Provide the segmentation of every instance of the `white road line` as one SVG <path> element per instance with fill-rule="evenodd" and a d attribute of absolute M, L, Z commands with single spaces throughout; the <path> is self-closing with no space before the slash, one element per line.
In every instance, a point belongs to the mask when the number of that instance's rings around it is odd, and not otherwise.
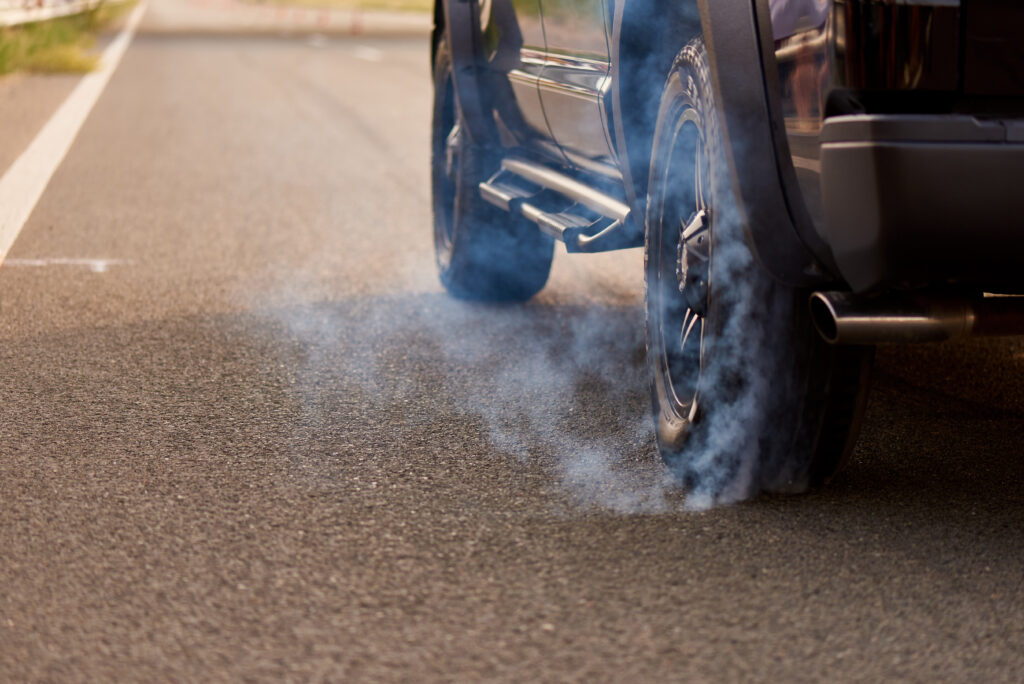
<path fill-rule="evenodd" d="M 383 52 L 380 50 L 375 48 L 359 45 L 354 50 L 354 56 L 358 59 L 371 62 L 380 62 L 383 58 Z"/>
<path fill-rule="evenodd" d="M 81 266 L 88 267 L 93 273 L 104 273 L 113 265 L 127 265 L 133 262 L 117 259 L 73 258 L 59 258 L 10 258 L 3 261 L 2 267 L 32 267 L 61 266 Z"/>
<path fill-rule="evenodd" d="M 129 44 L 145 10 L 145 3 L 141 2 L 131 14 L 124 29 L 106 48 L 101 57 L 101 68 L 85 76 L 44 126 L 29 146 L 0 178 L 0 264 L 4 259 L 46 188 L 51 178 L 72 145 L 81 127 L 112 75 Z"/>

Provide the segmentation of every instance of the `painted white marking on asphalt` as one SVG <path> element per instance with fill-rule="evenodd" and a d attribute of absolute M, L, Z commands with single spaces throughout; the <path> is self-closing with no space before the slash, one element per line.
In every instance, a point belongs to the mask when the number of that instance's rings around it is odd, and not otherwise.
<path fill-rule="evenodd" d="M 145 2 L 141 2 L 131 14 L 124 29 L 107 47 L 101 56 L 101 65 L 98 70 L 86 75 L 47 122 L 29 146 L 0 178 L 0 264 L 2 262 L 74 141 L 81 127 L 120 61 L 132 38 L 145 9 Z"/>
<path fill-rule="evenodd" d="M 354 50 L 354 56 L 358 59 L 373 62 L 380 62 L 383 58 L 383 54 L 381 50 L 366 46 L 357 46 Z"/>
<path fill-rule="evenodd" d="M 2 267 L 35 267 L 58 266 L 81 266 L 88 267 L 92 272 L 99 273 L 107 272 L 112 265 L 127 265 L 133 262 L 117 259 L 97 259 L 75 258 L 11 258 L 3 261 Z"/>

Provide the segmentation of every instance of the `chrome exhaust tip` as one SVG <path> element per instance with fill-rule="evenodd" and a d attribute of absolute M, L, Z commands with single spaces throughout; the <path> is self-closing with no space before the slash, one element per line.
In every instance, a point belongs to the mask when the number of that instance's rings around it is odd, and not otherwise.
<path fill-rule="evenodd" d="M 884 343 L 945 341 L 969 336 L 1024 335 L 1024 297 L 985 296 L 972 299 L 922 294 L 901 296 L 865 297 L 843 292 L 816 292 L 811 295 L 809 303 L 812 320 L 821 337 L 832 345 L 871 345 Z"/>
<path fill-rule="evenodd" d="M 811 319 L 817 331 L 825 341 L 831 344 L 836 344 L 839 338 L 836 307 L 832 300 L 837 293 L 830 293 L 816 292 L 811 295 L 809 302 Z"/>

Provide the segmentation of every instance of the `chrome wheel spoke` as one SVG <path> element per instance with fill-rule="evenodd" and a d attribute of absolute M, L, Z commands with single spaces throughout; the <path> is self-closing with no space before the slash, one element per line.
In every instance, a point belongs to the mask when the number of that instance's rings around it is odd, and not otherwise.
<path fill-rule="evenodd" d="M 457 165 L 456 161 L 460 150 L 461 140 L 461 129 L 460 125 L 457 121 L 453 126 L 446 139 L 445 158 L 445 174 L 447 178 L 453 179 Z"/>
<path fill-rule="evenodd" d="M 699 210 L 688 221 L 684 221 L 681 239 L 686 257 L 701 263 L 706 262 L 708 258 L 707 243 L 709 228 L 709 222 L 706 210 Z"/>
<path fill-rule="evenodd" d="M 701 317 L 688 308 L 684 324 L 681 339 L 680 349 L 686 354 L 687 344 L 691 340 L 691 336 L 695 334 L 699 335 L 702 329 L 703 325 Z M 699 324 L 700 329 L 697 329 Z"/>

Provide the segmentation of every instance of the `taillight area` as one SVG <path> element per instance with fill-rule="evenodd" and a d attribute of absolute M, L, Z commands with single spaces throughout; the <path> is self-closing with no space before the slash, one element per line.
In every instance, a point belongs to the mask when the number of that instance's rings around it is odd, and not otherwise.
<path fill-rule="evenodd" d="M 880 2 L 876 0 L 835 0 L 833 8 L 833 42 L 836 85 L 858 91 L 912 91 L 953 92 L 958 88 L 961 6 L 956 0 L 934 0 L 930 2 Z"/>
<path fill-rule="evenodd" d="M 825 117 L 845 114 L 916 112 L 950 113 L 962 94 L 962 71 L 964 3 L 959 0 L 769 0 L 775 56 L 782 93 L 783 112 L 789 126 L 812 132 Z"/>
<path fill-rule="evenodd" d="M 1017 0 L 969 0 L 965 6 L 964 94 L 970 96 L 1024 97 L 1024 4 Z"/>

